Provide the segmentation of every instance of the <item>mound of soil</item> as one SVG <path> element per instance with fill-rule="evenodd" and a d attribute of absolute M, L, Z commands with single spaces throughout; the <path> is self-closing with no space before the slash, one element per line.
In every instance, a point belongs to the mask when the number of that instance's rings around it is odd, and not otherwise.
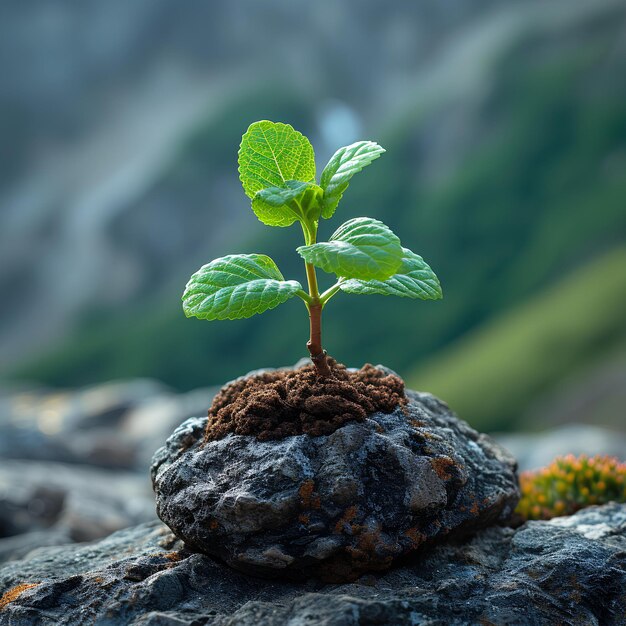
<path fill-rule="evenodd" d="M 330 434 L 348 421 L 363 421 L 367 416 L 376 412 L 391 413 L 398 405 L 406 401 L 403 379 L 368 364 L 357 371 L 350 372 L 344 366 L 328 359 L 334 378 L 318 378 L 313 365 L 308 365 L 299 369 L 273 371 L 251 376 L 232 382 L 221 389 L 215 397 L 208 414 L 209 418 L 205 435 L 205 442 L 220 439 L 230 433 L 256 436 L 258 440 L 278 439 L 293 435 L 308 434 L 315 436 Z"/>

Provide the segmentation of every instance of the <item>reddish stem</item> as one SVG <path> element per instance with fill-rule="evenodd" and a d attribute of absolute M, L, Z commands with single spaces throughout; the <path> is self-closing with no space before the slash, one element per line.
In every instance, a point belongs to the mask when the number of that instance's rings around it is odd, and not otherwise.
<path fill-rule="evenodd" d="M 322 348 L 321 335 L 321 323 L 322 305 L 318 303 L 309 305 L 310 331 L 310 338 L 307 343 L 307 347 L 310 353 L 312 361 L 316 368 L 317 375 L 321 377 L 333 377 L 328 363 L 326 353 Z"/>

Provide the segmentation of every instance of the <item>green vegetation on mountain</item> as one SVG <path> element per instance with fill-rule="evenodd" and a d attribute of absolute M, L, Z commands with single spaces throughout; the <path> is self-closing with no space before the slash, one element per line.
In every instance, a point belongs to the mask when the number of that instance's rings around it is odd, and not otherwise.
<path fill-rule="evenodd" d="M 621 345 L 626 353 L 626 326 L 624 322 L 626 307 L 626 247 L 620 247 L 583 267 L 513 310 L 473 331 L 406 378 L 410 387 L 427 390 L 446 399 L 451 406 L 474 425 L 482 429 L 514 429 L 525 427 L 517 418 L 528 404 L 528 399 L 537 397 L 567 375 L 571 375 Z"/>
<path fill-rule="evenodd" d="M 599 25 L 589 38 L 562 44 L 562 49 L 544 50 L 539 40 L 529 56 L 514 48 L 495 68 L 488 92 L 469 115 L 469 127 L 479 130 L 448 159 L 449 169 L 432 179 L 421 174 L 429 165 L 429 138 L 437 117 L 420 103 L 407 104 L 406 114 L 375 134 L 389 151 L 367 177 L 355 177 L 341 205 L 344 220 L 370 209 L 395 231 L 416 242 L 446 287 L 446 306 L 426 302 L 419 309 L 400 299 L 390 308 L 383 296 L 368 299 L 368 319 L 360 319 L 361 301 L 348 298 L 336 302 L 333 321 L 323 329 L 336 358 L 351 365 L 380 361 L 404 375 L 411 371 L 410 385 L 440 393 L 476 425 L 499 428 L 514 424 L 534 393 L 541 392 L 587 358 L 599 358 L 610 349 L 620 324 L 614 309 L 626 282 L 626 269 L 618 263 L 619 253 L 603 259 L 604 252 L 626 242 L 626 149 L 625 83 L 614 80 L 619 73 Z M 88 382 L 109 377 L 154 376 L 182 389 L 223 382 L 253 368 L 293 363 L 303 355 L 299 303 L 288 301 L 270 315 L 202 329 L 181 319 L 175 297 L 184 274 L 149 301 L 103 320 L 86 320 L 81 333 L 47 358 L 28 365 L 20 373 L 54 384 Z M 269 88 L 265 97 L 247 98 L 191 137 L 159 184 L 183 190 L 191 178 L 230 169 L 236 158 L 235 141 L 242 125 L 260 117 L 287 119 L 309 134 L 315 117 L 304 99 L 285 95 L 284 107 Z M 302 279 L 295 228 L 278 241 L 258 229 L 243 235 L 236 248 L 244 252 L 262 251 L 281 260 L 282 273 Z M 551 344 L 550 333 L 559 326 L 573 339 L 570 347 Z M 521 365 L 498 373 L 502 379 L 486 380 L 507 355 Z M 479 327 L 485 346 L 477 349 L 467 334 Z M 381 326 L 372 334 L 371 319 L 383 319 L 393 333 Z M 579 287 L 561 282 L 566 275 L 581 277 Z M 189 272 L 202 259 L 189 259 Z M 489 384 L 490 393 L 475 387 Z"/>

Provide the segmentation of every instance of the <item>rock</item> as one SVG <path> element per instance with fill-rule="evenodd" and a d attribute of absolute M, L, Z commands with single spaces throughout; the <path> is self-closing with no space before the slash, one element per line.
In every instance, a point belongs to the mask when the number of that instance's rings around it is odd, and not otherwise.
<path fill-rule="evenodd" d="M 455 541 L 436 546 L 381 576 L 366 575 L 355 583 L 338 585 L 258 579 L 239 573 L 202 554 L 189 552 L 159 521 L 123 530 L 92 545 L 41 548 L 22 561 L 9 563 L 0 569 L 0 624 L 25 626 L 138 625 L 276 626 L 302 624 L 331 626 L 392 625 L 465 626 L 469 624 L 506 624 L 510 626 L 540 626 L 556 624 L 619 626 L 626 621 L 626 505 L 611 504 L 583 510 L 571 517 L 528 523 L 517 529 L 495 526 L 480 531 L 468 541 Z"/>
<path fill-rule="evenodd" d="M 219 557 L 235 569 L 258 575 L 300 577 L 314 575 L 328 581 L 348 581 L 367 571 L 385 569 L 399 558 L 451 535 L 470 532 L 508 519 L 519 497 L 513 458 L 487 436 L 479 434 L 452 414 L 447 406 L 429 394 L 408 392 L 409 403 L 390 414 L 375 413 L 363 422 L 348 422 L 331 434 L 317 437 L 301 435 L 260 442 L 254 437 L 229 434 L 225 438 L 202 444 L 206 419 L 192 418 L 181 425 L 155 455 L 152 468 L 158 515 L 190 548 Z"/>
<path fill-rule="evenodd" d="M 0 562 L 23 557 L 35 548 L 99 539 L 119 529 L 155 519 L 154 498 L 147 473 L 153 452 L 180 422 L 208 406 L 215 390 L 203 389 L 177 395 L 156 381 L 138 380 L 96 385 L 73 391 L 51 391 L 6 384 L 0 387 Z"/>
<path fill-rule="evenodd" d="M 138 379 L 133 381 L 95 385 L 76 391 L 49 391 L 37 389 L 16 391 L 4 390 L 0 392 L 0 458 L 15 458 L 99 465 L 103 467 L 129 469 L 135 465 L 137 442 L 121 435 L 118 427 L 127 412 L 145 400 L 167 392 L 162 384 L 149 380 Z"/>
<path fill-rule="evenodd" d="M 571 453 L 577 456 L 581 454 L 615 456 L 620 459 L 626 459 L 626 435 L 620 432 L 602 427 L 577 424 L 570 424 L 539 433 L 520 433 L 494 434 L 493 437 L 514 455 L 518 462 L 520 470 L 536 469 L 547 465 L 557 456 Z"/>
<path fill-rule="evenodd" d="M 28 531 L 21 534 L 0 538 L 0 564 L 5 562 L 22 558 L 34 550 L 43 547 L 62 545 L 67 545 L 74 541 L 70 533 L 70 529 L 63 526 L 53 526 L 45 529 Z"/>
<path fill-rule="evenodd" d="M 161 384 L 151 380 L 137 379 L 128 381 L 95 385 L 74 391 L 47 391 L 36 389 L 0 389 L 0 458 L 25 459 L 94 465 L 111 469 L 135 469 L 144 473 L 149 466 L 153 452 L 179 423 L 191 415 L 206 410 L 216 390 L 206 388 L 182 394 L 175 394 Z"/>
<path fill-rule="evenodd" d="M 174 393 L 160 394 L 147 398 L 129 411 L 124 417 L 120 425 L 120 432 L 125 440 L 135 442 L 136 454 L 136 468 L 144 473 L 150 466 L 154 452 L 180 423 L 193 415 L 205 413 L 219 387 L 212 388 L 202 388 L 179 394 Z"/>
<path fill-rule="evenodd" d="M 146 477 L 129 472 L 113 471 L 76 465 L 67 465 L 62 463 L 6 460 L 0 464 L 0 561 L 22 556 L 33 548 L 42 545 L 54 545 L 76 541 L 88 541 L 104 537 L 116 530 L 154 519 L 154 501 Z"/>

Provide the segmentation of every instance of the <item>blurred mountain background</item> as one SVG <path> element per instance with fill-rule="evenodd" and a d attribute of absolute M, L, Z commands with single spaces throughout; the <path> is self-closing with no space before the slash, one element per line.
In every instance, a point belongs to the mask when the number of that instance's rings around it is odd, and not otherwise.
<path fill-rule="evenodd" d="M 433 0 L 376 2 L 359 0 L 196 2 L 97 0 L 7 0 L 0 5 L 0 371 L 5 388 L 74 387 L 115 379 L 154 378 L 179 391 L 219 384 L 255 368 L 291 364 L 306 354 L 307 318 L 302 304 L 293 300 L 263 316 L 234 322 L 210 323 L 184 318 L 179 299 L 189 275 L 207 261 L 227 253 L 263 252 L 273 257 L 287 277 L 305 280 L 296 248 L 302 236 L 298 229 L 270 229 L 256 220 L 237 178 L 237 148 L 248 125 L 259 118 L 288 122 L 312 139 L 320 171 L 337 147 L 362 138 L 379 141 L 388 152 L 353 181 L 333 222 L 321 224 L 319 236 L 326 237 L 343 221 L 362 214 L 383 220 L 431 264 L 444 284 L 444 301 L 430 302 L 339 295 L 326 310 L 325 343 L 331 354 L 348 365 L 382 362 L 403 375 L 409 386 L 438 394 L 476 428 L 504 431 L 580 422 L 626 429 L 626 2 L 622 0 Z"/>

